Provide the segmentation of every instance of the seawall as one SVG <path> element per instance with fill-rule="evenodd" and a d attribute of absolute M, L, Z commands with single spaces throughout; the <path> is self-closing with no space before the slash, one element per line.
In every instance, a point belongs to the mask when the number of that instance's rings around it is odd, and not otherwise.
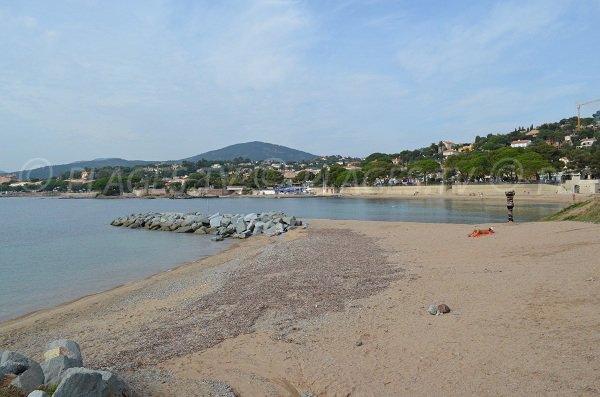
<path fill-rule="evenodd" d="M 339 194 L 342 196 L 389 196 L 394 197 L 428 195 L 436 195 L 449 197 L 454 196 L 494 196 L 503 197 L 505 192 L 513 189 L 518 196 L 533 195 L 562 195 L 571 193 L 562 186 L 558 185 L 540 184 L 464 184 L 462 185 L 438 185 L 416 186 L 392 186 L 370 187 L 345 187 L 340 189 Z"/>

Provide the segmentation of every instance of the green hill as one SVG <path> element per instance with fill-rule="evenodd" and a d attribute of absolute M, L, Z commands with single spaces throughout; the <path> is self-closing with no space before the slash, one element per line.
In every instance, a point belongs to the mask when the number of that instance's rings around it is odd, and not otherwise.
<path fill-rule="evenodd" d="M 232 160 L 236 158 L 246 158 L 255 161 L 268 160 L 270 159 L 289 162 L 309 160 L 320 157 L 316 155 L 302 151 L 279 145 L 256 141 L 241 143 L 228 146 L 221 149 L 210 151 L 185 159 L 187 161 L 198 161 L 202 159 L 213 161 L 221 160 L 222 161 Z"/>

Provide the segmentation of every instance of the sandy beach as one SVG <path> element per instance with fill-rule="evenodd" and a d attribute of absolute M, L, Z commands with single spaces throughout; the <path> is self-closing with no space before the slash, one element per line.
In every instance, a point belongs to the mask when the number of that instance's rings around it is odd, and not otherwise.
<path fill-rule="evenodd" d="M 275 237 L 257 236 L 237 243 L 223 253 L 118 288 L 0 324 L 0 350 L 18 350 L 40 360 L 46 341 L 65 336 L 80 343 L 86 367 L 110 367 L 119 370 L 143 396 L 200 396 L 225 395 L 223 384 L 230 385 L 238 396 L 299 396 L 305 392 L 317 396 L 477 395 L 484 396 L 578 395 L 591 397 L 600 394 L 600 239 L 600 225 L 570 222 L 477 225 L 482 228 L 493 226 L 497 232 L 492 236 L 467 238 L 474 225 L 349 221 L 309 220 L 310 228 Z M 453 311 L 434 317 L 426 309 L 431 304 L 446 303 Z M 48 288 L 69 288 L 59 285 Z"/>

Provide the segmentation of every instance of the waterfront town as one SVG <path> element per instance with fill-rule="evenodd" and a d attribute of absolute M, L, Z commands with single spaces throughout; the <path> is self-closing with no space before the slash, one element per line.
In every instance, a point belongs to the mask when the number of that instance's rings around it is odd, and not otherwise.
<path fill-rule="evenodd" d="M 251 159 L 241 156 L 231 159 L 145 163 L 131 166 L 78 167 L 76 162 L 68 171 L 52 176 L 52 167 L 46 167 L 47 176 L 40 175 L 42 169 L 0 174 L 0 195 L 54 194 L 70 194 L 136 197 L 213 197 L 231 195 L 363 194 L 382 193 L 408 195 L 444 193 L 453 190 L 472 195 L 483 195 L 486 189 L 482 185 L 509 183 L 536 184 L 537 188 L 524 188 L 529 193 L 556 193 L 593 194 L 600 193 L 600 153 L 598 141 L 600 137 L 600 110 L 593 117 L 579 120 L 575 117 L 534 127 L 519 127 L 507 134 L 490 134 L 476 137 L 473 142 L 459 144 L 446 139 L 417 150 L 405 150 L 394 153 L 373 153 L 364 159 L 338 155 L 317 156 L 299 161 L 288 161 L 284 158 Z"/>

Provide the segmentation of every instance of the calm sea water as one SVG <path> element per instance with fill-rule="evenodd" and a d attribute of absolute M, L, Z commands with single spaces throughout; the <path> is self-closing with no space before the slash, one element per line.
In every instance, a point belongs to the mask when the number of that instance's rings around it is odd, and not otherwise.
<path fill-rule="evenodd" d="M 431 222 L 479 224 L 494 222 L 503 222 L 506 218 L 506 206 L 480 201 L 457 201 L 438 199 L 406 200 L 398 199 L 286 198 L 280 199 L 250 198 L 233 198 L 178 200 L 161 199 L 149 200 L 72 200 L 45 198 L 0 198 L 0 320 L 11 318 L 38 309 L 48 307 L 156 273 L 204 256 L 212 255 L 227 247 L 227 242 L 213 243 L 209 237 L 187 234 L 163 233 L 112 227 L 108 224 L 114 218 L 128 214 L 148 211 L 245 213 L 280 210 L 300 218 L 312 218 Z M 534 221 L 561 208 L 559 204 L 523 204 L 516 201 L 515 216 L 516 221 Z"/>

